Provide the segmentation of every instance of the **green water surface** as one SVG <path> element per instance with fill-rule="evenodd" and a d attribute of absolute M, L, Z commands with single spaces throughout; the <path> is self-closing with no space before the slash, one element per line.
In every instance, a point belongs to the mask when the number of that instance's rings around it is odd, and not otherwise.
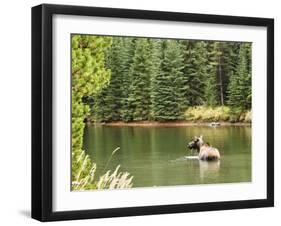
<path fill-rule="evenodd" d="M 89 126 L 85 128 L 84 143 L 84 148 L 91 158 L 98 165 L 97 176 L 101 175 L 107 170 L 114 170 L 120 163 L 122 171 L 127 171 L 134 176 L 133 183 L 133 187 L 143 187 L 162 186 L 219 183 L 242 182 L 251 182 L 251 127 L 247 126 L 227 126 L 214 128 L 206 126 L 168 127 L 129 127 Z M 219 149 L 221 156 L 221 160 L 216 162 L 206 162 L 195 159 L 186 159 L 186 156 L 197 154 L 187 149 L 187 143 L 196 135 L 198 136 L 202 134 L 204 141 L 208 141 L 211 145 Z M 108 164 L 107 163 L 113 150 L 120 147 Z"/>

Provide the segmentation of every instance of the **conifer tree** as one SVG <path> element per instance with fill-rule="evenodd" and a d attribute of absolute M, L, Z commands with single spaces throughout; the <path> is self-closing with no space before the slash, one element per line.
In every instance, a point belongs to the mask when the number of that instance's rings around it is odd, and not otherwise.
<path fill-rule="evenodd" d="M 106 87 L 105 88 L 100 91 L 102 92 L 99 92 L 87 98 L 87 102 L 91 108 L 91 116 L 93 116 L 94 121 L 97 122 L 107 122 L 112 121 L 112 117 L 111 106 L 107 104 L 111 101 L 108 100 L 109 94 L 108 92 L 110 88 Z"/>
<path fill-rule="evenodd" d="M 187 82 L 189 87 L 186 93 L 186 97 L 189 102 L 189 105 L 192 106 L 202 105 L 204 102 L 204 88 L 205 84 L 204 80 L 206 77 L 207 69 L 206 64 L 207 66 L 206 51 L 206 43 L 202 41 L 184 41 L 184 73 L 187 79 Z"/>
<path fill-rule="evenodd" d="M 221 60 L 222 74 L 222 82 L 220 88 L 222 89 L 221 92 L 223 96 L 223 102 L 227 104 L 228 98 L 227 91 L 228 83 L 229 85 L 231 75 L 234 74 L 239 60 L 238 59 L 239 50 L 240 46 L 240 43 L 236 42 L 220 42 L 219 47 L 220 45 L 220 49 L 222 52 Z"/>
<path fill-rule="evenodd" d="M 119 53 L 121 54 L 122 62 L 120 65 L 122 73 L 122 84 L 121 109 L 121 117 L 124 121 L 128 121 L 132 120 L 132 109 L 131 109 L 129 104 L 130 86 L 132 82 L 131 67 L 133 61 L 135 49 L 135 39 L 133 38 L 124 38 L 123 40 L 123 44 L 122 51 Z"/>
<path fill-rule="evenodd" d="M 205 105 L 210 106 L 212 107 L 217 105 L 218 103 L 218 86 L 217 81 L 218 65 L 219 61 L 220 53 L 218 49 L 218 44 L 217 42 L 213 42 L 209 41 L 211 42 L 207 42 L 207 71 L 205 81 L 204 97 L 205 101 Z"/>
<path fill-rule="evenodd" d="M 252 44 L 250 43 L 244 43 L 246 50 L 247 65 L 247 69 L 250 75 L 252 74 Z"/>
<path fill-rule="evenodd" d="M 163 74 L 162 71 L 161 67 L 163 58 L 163 41 L 159 39 L 156 39 L 151 41 L 151 52 L 152 50 L 151 59 L 152 63 L 151 80 L 151 115 L 152 119 L 157 119 L 156 112 L 160 110 L 159 109 L 163 103 L 162 104 L 161 98 L 162 98 L 160 90 L 161 88 L 161 83 Z"/>
<path fill-rule="evenodd" d="M 112 45 L 110 49 L 106 51 L 106 67 L 111 70 L 111 74 L 110 83 L 108 87 L 104 89 L 94 97 L 93 105 L 92 109 L 94 117 L 96 121 L 103 121 L 107 122 L 110 121 L 125 120 L 125 121 L 129 120 L 128 114 L 129 110 L 127 105 L 129 92 L 128 88 L 131 82 L 130 73 L 130 68 L 132 61 L 134 50 L 134 44 L 132 38 L 118 38 L 117 36 L 114 40 Z"/>
<path fill-rule="evenodd" d="M 155 80 L 153 85 L 153 112 L 155 120 L 175 120 L 183 118 L 183 107 L 185 104 L 185 88 L 184 90 L 185 78 L 183 72 L 184 65 L 183 62 L 183 56 L 180 48 L 180 44 L 176 41 L 172 40 L 165 41 L 164 56 L 162 64 L 162 70 L 157 76 L 156 82 Z"/>
<path fill-rule="evenodd" d="M 110 81 L 109 85 L 105 91 L 106 93 L 105 102 L 106 106 L 100 106 L 108 109 L 105 111 L 107 114 L 107 120 L 114 121 L 120 120 L 121 118 L 121 114 L 122 82 L 122 68 L 121 66 L 123 61 L 122 54 L 120 54 L 123 49 L 123 43 L 122 38 L 114 38 L 113 41 L 109 54 L 107 64 L 110 65 L 111 74 Z"/>
<path fill-rule="evenodd" d="M 151 72 L 150 49 L 149 41 L 145 38 L 139 38 L 136 42 L 135 51 L 132 65 L 131 66 L 131 84 L 129 88 L 129 93 L 128 104 L 131 110 L 132 115 L 132 119 L 136 121 L 142 120 L 146 120 L 149 118 L 150 108 L 150 76 Z"/>
<path fill-rule="evenodd" d="M 236 70 L 231 77 L 228 89 L 229 98 L 228 103 L 230 107 L 236 108 L 242 111 L 251 108 L 251 72 L 249 71 L 247 53 L 248 44 L 246 43 L 241 43 L 238 58 L 238 64 Z"/>

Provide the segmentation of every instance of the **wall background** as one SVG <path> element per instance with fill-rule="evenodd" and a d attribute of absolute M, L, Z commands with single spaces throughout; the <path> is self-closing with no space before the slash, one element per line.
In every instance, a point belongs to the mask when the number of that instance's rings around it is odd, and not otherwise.
<path fill-rule="evenodd" d="M 31 44 L 31 6 L 42 3 L 42 1 L 31 0 L 25 1 L 2 1 L 0 19 L 1 26 L 0 45 L 0 104 L 0 139 L 1 143 L 0 154 L 0 225 L 38 225 L 38 222 L 30 218 L 30 195 L 31 141 L 31 99 L 31 58 L 30 54 Z M 278 63 L 281 59 L 280 49 L 281 31 L 281 16 L 278 1 L 271 0 L 263 1 L 246 1 L 240 0 L 230 1 L 216 0 L 208 1 L 198 0 L 194 1 L 180 0 L 167 1 L 149 0 L 136 1 L 132 0 L 97 0 L 93 1 L 85 0 L 62 0 L 58 1 L 47 1 L 44 3 L 83 5 L 107 7 L 130 8 L 152 10 L 175 11 L 195 13 L 223 14 L 228 15 L 264 17 L 275 18 L 275 116 L 275 139 L 277 143 L 281 136 L 281 118 L 277 116 L 281 114 L 280 99 L 281 93 L 276 84 L 280 84 L 281 67 Z M 281 210 L 281 199 L 280 195 L 281 185 L 280 173 L 281 167 L 277 163 L 281 156 L 277 145 L 275 153 L 275 204 L 276 208 L 267 208 L 194 213 L 118 218 L 62 222 L 50 223 L 57 225 L 129 225 L 185 225 L 189 224 L 204 225 L 208 224 L 225 225 L 249 224 L 264 225 L 270 223 L 274 225 L 281 220 L 278 216 Z"/>

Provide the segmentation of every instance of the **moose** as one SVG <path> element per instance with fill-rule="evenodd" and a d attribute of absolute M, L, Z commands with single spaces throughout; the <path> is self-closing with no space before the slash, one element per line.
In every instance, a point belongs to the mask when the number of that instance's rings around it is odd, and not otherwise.
<path fill-rule="evenodd" d="M 198 154 L 198 158 L 201 160 L 209 161 L 218 160 L 220 159 L 220 154 L 217 148 L 212 147 L 208 142 L 204 143 L 202 134 L 200 137 L 195 136 L 193 140 L 192 141 L 188 143 L 188 148 L 197 150 Z"/>

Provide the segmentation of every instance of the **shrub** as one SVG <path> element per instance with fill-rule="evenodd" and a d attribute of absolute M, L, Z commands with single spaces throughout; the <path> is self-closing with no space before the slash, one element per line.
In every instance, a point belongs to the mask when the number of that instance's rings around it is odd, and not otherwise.
<path fill-rule="evenodd" d="M 192 107 L 188 108 L 185 112 L 185 119 L 189 121 L 193 121 L 212 122 L 220 121 L 239 122 L 251 122 L 251 111 L 241 111 L 243 110 L 237 108 L 233 109 L 227 106 L 210 107 L 206 106 L 195 106 L 197 107 Z"/>
<path fill-rule="evenodd" d="M 213 121 L 225 121 L 229 120 L 230 116 L 229 114 L 230 110 L 230 108 L 225 106 L 215 107 L 198 106 L 196 107 L 191 107 L 186 110 L 185 115 L 186 120 L 197 121 L 202 121 L 206 122 Z"/>

